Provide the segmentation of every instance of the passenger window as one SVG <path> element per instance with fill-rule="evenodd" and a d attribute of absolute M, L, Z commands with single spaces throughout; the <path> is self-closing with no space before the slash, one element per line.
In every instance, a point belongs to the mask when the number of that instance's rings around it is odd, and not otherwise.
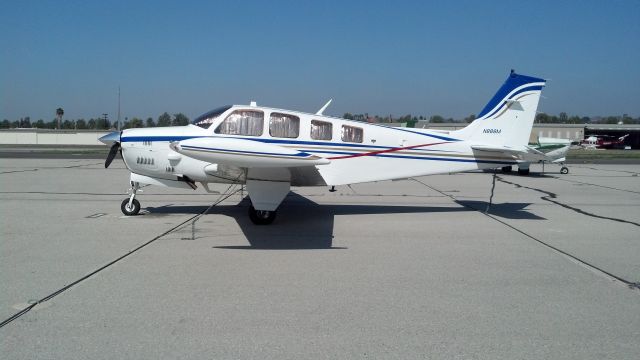
<path fill-rule="evenodd" d="M 287 138 L 297 138 L 299 135 L 300 121 L 299 117 L 291 115 L 280 113 L 271 113 L 270 118 L 269 127 L 269 131 L 270 135 L 274 137 Z"/>
<path fill-rule="evenodd" d="M 225 119 L 216 130 L 215 133 L 221 134 L 255 136 L 261 136 L 263 132 L 264 117 L 264 113 L 260 111 L 250 110 L 236 110 Z"/>
<path fill-rule="evenodd" d="M 342 141 L 347 142 L 363 143 L 363 129 L 358 127 L 343 125 L 342 128 Z"/>
<path fill-rule="evenodd" d="M 318 140 L 332 140 L 332 123 L 323 121 L 313 120 L 311 122 L 311 131 L 310 133 L 311 139 Z"/>

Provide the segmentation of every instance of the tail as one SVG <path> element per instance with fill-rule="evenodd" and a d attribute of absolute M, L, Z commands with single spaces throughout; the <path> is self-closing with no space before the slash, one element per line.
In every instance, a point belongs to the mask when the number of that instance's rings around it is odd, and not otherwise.
<path fill-rule="evenodd" d="M 517 74 L 512 70 L 510 75 L 497 92 L 472 123 L 463 129 L 456 131 L 455 135 L 474 144 L 481 145 L 515 147 L 526 146 L 529 140 L 541 93 L 546 81 L 543 79 Z"/>

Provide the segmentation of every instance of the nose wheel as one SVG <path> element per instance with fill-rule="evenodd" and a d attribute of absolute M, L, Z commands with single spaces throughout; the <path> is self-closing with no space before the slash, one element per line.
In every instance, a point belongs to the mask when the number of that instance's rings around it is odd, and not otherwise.
<path fill-rule="evenodd" d="M 138 182 L 131 182 L 131 187 L 129 190 L 130 194 L 131 194 L 129 198 L 124 199 L 121 204 L 121 210 L 124 215 L 129 216 L 136 216 L 139 212 L 141 207 L 139 201 L 135 198 L 136 194 L 139 190 L 140 186 Z"/>
<path fill-rule="evenodd" d="M 131 202 L 129 198 L 123 200 L 121 204 L 121 210 L 124 215 L 129 216 L 134 216 L 138 214 L 140 210 L 140 204 L 138 200 L 134 198 Z"/>

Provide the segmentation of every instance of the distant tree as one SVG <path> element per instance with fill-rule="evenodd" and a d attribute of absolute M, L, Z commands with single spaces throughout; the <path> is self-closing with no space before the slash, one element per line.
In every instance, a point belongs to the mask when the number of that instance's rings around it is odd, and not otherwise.
<path fill-rule="evenodd" d="M 20 118 L 19 125 L 19 127 L 24 128 L 29 128 L 33 127 L 31 125 L 30 118 L 31 117 L 27 116 L 23 118 Z"/>
<path fill-rule="evenodd" d="M 72 121 L 68 120 L 64 120 L 62 124 L 62 129 L 74 129 L 75 127 L 75 123 Z"/>
<path fill-rule="evenodd" d="M 343 118 L 346 119 L 353 120 L 353 115 L 350 113 L 344 113 Z"/>
<path fill-rule="evenodd" d="M 442 116 L 438 115 L 434 115 L 429 118 L 430 123 L 444 123 L 445 121 L 445 120 Z"/>
<path fill-rule="evenodd" d="M 10 127 L 10 123 L 8 119 L 4 119 L 0 124 L 0 128 L 6 129 Z"/>
<path fill-rule="evenodd" d="M 464 118 L 464 121 L 467 123 L 471 123 L 474 119 L 475 121 L 476 115 L 474 114 L 470 115 L 469 116 Z"/>
<path fill-rule="evenodd" d="M 155 123 L 152 117 L 148 117 L 145 124 L 146 127 L 154 127 L 155 125 Z"/>
<path fill-rule="evenodd" d="M 548 123 L 549 121 L 549 116 L 545 113 L 537 113 L 535 117 L 535 122 L 538 123 Z"/>
<path fill-rule="evenodd" d="M 81 118 L 76 121 L 76 129 L 87 129 L 87 124 L 85 120 Z"/>
<path fill-rule="evenodd" d="M 581 118 L 581 123 L 586 124 L 591 122 L 591 119 L 589 117 L 585 116 Z"/>
<path fill-rule="evenodd" d="M 144 126 L 142 119 L 135 117 L 130 120 L 129 125 L 132 128 L 140 128 Z"/>
<path fill-rule="evenodd" d="M 562 123 L 567 123 L 568 121 L 568 116 L 566 112 L 561 112 L 559 115 L 559 121 Z"/>
<path fill-rule="evenodd" d="M 96 120 L 92 118 L 88 121 L 87 126 L 87 128 L 90 129 L 96 129 Z"/>
<path fill-rule="evenodd" d="M 580 124 L 581 122 L 581 120 L 579 116 L 574 116 L 576 115 L 569 117 L 567 121 L 570 124 Z"/>
<path fill-rule="evenodd" d="M 61 120 L 63 115 L 64 115 L 64 110 L 61 108 L 57 108 L 56 110 L 56 114 L 57 118 Z M 59 127 L 58 125 L 57 127 Z"/>
<path fill-rule="evenodd" d="M 35 127 L 38 128 L 45 128 L 46 126 L 46 125 L 42 119 L 40 119 L 35 123 Z"/>
<path fill-rule="evenodd" d="M 10 125 L 10 128 L 18 128 L 20 124 L 19 120 L 15 120 L 17 121 L 12 121 Z"/>
<path fill-rule="evenodd" d="M 162 127 L 170 126 L 171 124 L 171 116 L 166 112 L 163 113 L 163 114 L 158 117 L 157 126 Z"/>
<path fill-rule="evenodd" d="M 179 114 L 174 114 L 174 118 L 172 122 L 172 125 L 175 126 L 181 126 L 188 125 L 189 123 L 189 118 L 183 114 L 181 113 L 177 113 Z"/>
<path fill-rule="evenodd" d="M 95 129 L 100 130 L 105 130 L 110 128 L 110 123 L 109 121 L 104 119 L 105 118 L 97 118 L 95 124 Z"/>
<path fill-rule="evenodd" d="M 604 119 L 603 123 L 608 124 L 617 124 L 618 122 L 618 118 L 614 116 L 609 116 Z"/>

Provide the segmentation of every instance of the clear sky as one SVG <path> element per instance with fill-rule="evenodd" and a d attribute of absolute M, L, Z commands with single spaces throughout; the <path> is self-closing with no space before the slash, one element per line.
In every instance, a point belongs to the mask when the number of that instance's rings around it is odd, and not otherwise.
<path fill-rule="evenodd" d="M 117 112 L 117 88 L 121 86 L 122 117 L 156 117 L 163 112 L 182 112 L 191 118 L 220 105 L 249 103 L 253 99 L 260 105 L 314 112 L 330 98 L 335 100 L 326 113 L 333 115 L 351 113 L 435 115 L 458 118 L 478 113 L 514 67 L 519 73 L 550 79 L 539 109 L 552 115 L 564 111 L 572 115 L 640 115 L 640 0 L 552 1 L 232 1 L 5 1 L 0 3 L 0 118 L 13 120 L 25 116 L 53 120 L 56 107 L 64 107 L 68 119 L 97 117 L 106 112 L 114 120 Z"/>

